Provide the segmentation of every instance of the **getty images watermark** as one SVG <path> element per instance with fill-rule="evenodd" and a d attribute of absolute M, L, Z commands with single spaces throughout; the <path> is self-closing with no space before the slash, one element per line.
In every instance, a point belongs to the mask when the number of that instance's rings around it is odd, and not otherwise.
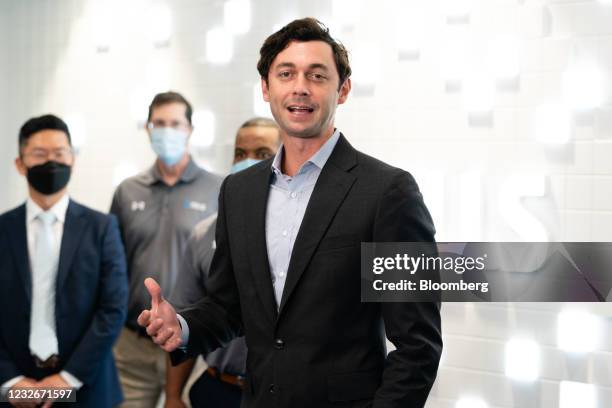
<path fill-rule="evenodd" d="M 400 243 L 361 243 L 361 297 L 364 302 L 431 301 L 479 301 L 546 302 L 555 301 L 592 302 L 612 300 L 612 243 L 553 243 L 549 242 L 525 243 L 474 242 L 470 243 L 443 243 L 404 242 Z"/>

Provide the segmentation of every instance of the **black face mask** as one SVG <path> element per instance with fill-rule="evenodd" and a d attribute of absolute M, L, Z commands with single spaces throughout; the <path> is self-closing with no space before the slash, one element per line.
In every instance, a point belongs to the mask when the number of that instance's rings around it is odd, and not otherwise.
<path fill-rule="evenodd" d="M 45 195 L 50 195 L 59 191 L 65 187 L 70 179 L 71 171 L 71 166 L 54 161 L 47 161 L 46 163 L 34 166 L 27 169 L 27 179 L 32 188 L 38 192 Z"/>

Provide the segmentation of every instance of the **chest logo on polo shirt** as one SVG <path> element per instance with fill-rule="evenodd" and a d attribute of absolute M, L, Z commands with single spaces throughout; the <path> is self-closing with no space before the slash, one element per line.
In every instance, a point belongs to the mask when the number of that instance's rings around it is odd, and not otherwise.
<path fill-rule="evenodd" d="M 145 201 L 132 201 L 131 206 L 131 210 L 134 211 L 144 211 L 145 207 Z"/>
<path fill-rule="evenodd" d="M 200 203 L 198 202 L 185 199 L 183 203 L 183 208 L 188 209 L 196 210 L 197 211 L 204 212 L 208 209 L 206 203 Z"/>

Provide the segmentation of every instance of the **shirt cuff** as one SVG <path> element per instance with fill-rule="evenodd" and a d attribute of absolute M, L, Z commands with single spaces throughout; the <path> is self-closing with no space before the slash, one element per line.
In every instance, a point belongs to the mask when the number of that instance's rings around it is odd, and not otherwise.
<path fill-rule="evenodd" d="M 5 396 L 7 393 L 13 386 L 24 378 L 26 378 L 22 375 L 19 375 L 7 381 L 0 386 L 0 392 L 2 396 Z"/>
<path fill-rule="evenodd" d="M 83 383 L 78 379 L 68 372 L 64 370 L 62 370 L 59 374 L 62 379 L 67 382 L 70 386 L 76 390 L 80 389 L 83 385 Z"/>
<path fill-rule="evenodd" d="M 189 338 L 189 329 L 188 325 L 186 321 L 181 315 L 177 314 L 177 318 L 181 327 L 181 346 L 178 348 L 186 351 Z"/>

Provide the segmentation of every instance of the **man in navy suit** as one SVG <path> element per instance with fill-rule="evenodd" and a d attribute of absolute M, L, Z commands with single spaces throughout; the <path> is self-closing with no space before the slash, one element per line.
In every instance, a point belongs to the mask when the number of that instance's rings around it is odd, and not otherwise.
<path fill-rule="evenodd" d="M 51 114 L 31 119 L 22 126 L 19 136 L 19 156 L 15 162 L 19 173 L 27 178 L 29 195 L 26 203 L 0 216 L 0 390 L 5 397 L 10 397 L 12 391 L 28 388 L 70 388 L 76 391 L 76 406 L 91 407 L 110 407 L 121 403 L 122 396 L 111 348 L 125 320 L 127 307 L 127 278 L 124 252 L 115 217 L 97 212 L 68 199 L 67 187 L 74 159 L 69 129 L 61 119 Z M 18 407 L 34 407 L 38 403 L 8 398 L 9 403 Z M 53 402 L 47 401 L 43 406 L 48 407 Z"/>

